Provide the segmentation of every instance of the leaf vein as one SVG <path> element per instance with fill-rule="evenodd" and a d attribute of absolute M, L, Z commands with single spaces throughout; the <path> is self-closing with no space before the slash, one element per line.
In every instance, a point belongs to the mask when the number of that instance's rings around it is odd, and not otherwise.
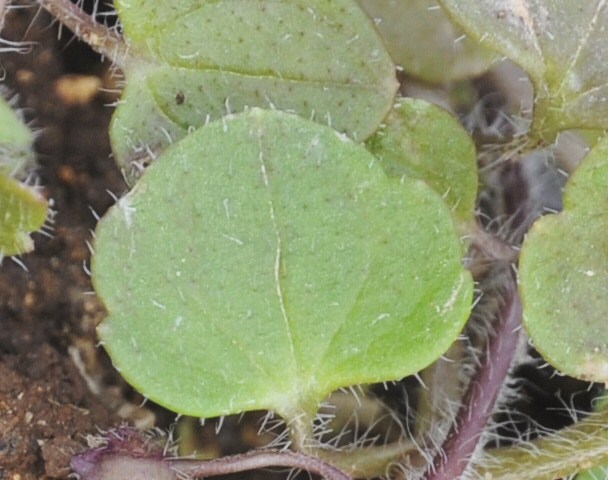
<path fill-rule="evenodd" d="M 286 310 L 280 277 L 281 273 L 280 269 L 281 259 L 281 238 L 275 212 L 274 204 L 272 198 L 272 191 L 268 174 L 268 171 L 264 157 L 264 151 L 262 141 L 262 130 L 257 131 L 260 167 L 264 185 L 269 194 L 268 206 L 269 208 L 269 214 L 274 231 L 276 242 L 276 248 L 273 269 L 273 273 L 276 293 L 282 317 L 283 322 L 285 326 L 291 354 L 295 364 L 297 364 L 295 349 L 292 333 L 291 322 Z"/>

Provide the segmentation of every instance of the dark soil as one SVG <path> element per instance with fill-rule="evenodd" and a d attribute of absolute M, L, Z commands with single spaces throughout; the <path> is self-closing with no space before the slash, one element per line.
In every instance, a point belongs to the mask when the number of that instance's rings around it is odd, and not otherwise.
<path fill-rule="evenodd" d="M 119 173 L 109 157 L 107 130 L 111 109 L 103 105 L 109 100 L 96 95 L 78 105 L 58 96 L 58 81 L 77 70 L 82 75 L 104 75 L 104 65 L 91 54 L 81 58 L 79 65 L 70 64 L 71 49 L 58 42 L 56 30 L 47 16 L 33 8 L 10 11 L 3 33 L 3 39 L 36 41 L 29 54 L 2 53 L 0 61 L 6 72 L 5 85 L 15 94 L 26 118 L 39 133 L 36 145 L 39 162 L 38 174 L 46 197 L 53 203 L 54 217 L 52 238 L 35 234 L 36 251 L 21 258 L 23 266 L 6 258 L 0 267 L 0 479 L 25 480 L 44 478 L 64 478 L 69 474 L 68 463 L 71 454 L 83 448 L 83 435 L 122 424 L 123 420 L 116 413 L 121 389 L 104 398 L 93 394 L 76 365 L 104 361 L 101 351 L 94 349 L 95 339 L 94 327 L 103 315 L 102 307 L 91 293 L 91 282 L 85 270 L 89 257 L 87 244 L 96 221 L 90 209 L 102 214 L 111 204 L 113 199 L 106 191 L 121 192 L 124 187 Z M 120 379 L 108 378 L 89 379 L 94 388 L 120 387 Z"/>

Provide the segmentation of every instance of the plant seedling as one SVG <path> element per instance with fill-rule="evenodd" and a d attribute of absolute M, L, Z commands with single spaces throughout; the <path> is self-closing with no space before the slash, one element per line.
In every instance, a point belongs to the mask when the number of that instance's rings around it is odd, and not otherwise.
<path fill-rule="evenodd" d="M 603 411 L 564 430 L 535 440 L 493 450 L 479 444 L 515 363 L 522 314 L 517 284 L 508 270 L 518 251 L 481 229 L 474 216 L 477 180 L 472 141 L 449 114 L 420 100 L 396 99 L 394 64 L 374 26 L 355 1 L 241 0 L 219 2 L 116 0 L 124 35 L 106 31 L 65 0 L 39 0 L 49 10 L 122 68 L 127 82 L 110 131 L 115 157 L 135 186 L 101 220 L 96 231 L 93 283 L 109 314 L 99 328 L 100 337 L 122 375 L 145 395 L 179 413 L 206 417 L 262 409 L 274 411 L 285 418 L 295 453 L 262 452 L 209 464 L 157 458 L 163 468 L 193 476 L 234 472 L 252 465 L 289 464 L 336 479 L 383 475 L 395 461 L 413 477 L 417 458 L 423 480 L 467 478 L 559 478 L 608 461 Z M 522 133 L 515 151 L 509 139 L 498 149 L 508 157 L 549 145 L 560 131 L 572 128 L 604 129 L 608 126 L 605 36 L 608 1 L 596 0 L 581 5 L 565 0 L 507 2 L 440 0 L 443 9 L 476 43 L 468 60 L 490 59 L 478 45 L 508 56 L 528 72 L 536 91 L 531 131 Z M 523 247 L 520 283 L 526 327 L 545 359 L 570 375 L 606 382 L 605 345 L 596 339 L 606 283 L 605 202 L 602 191 L 608 147 L 604 139 L 590 154 L 568 185 L 564 213 L 539 220 Z M 356 384 L 401 379 L 434 363 L 458 336 L 472 309 L 472 278 L 462 266 L 463 236 L 467 237 L 472 262 L 488 262 L 503 274 L 504 301 L 495 308 L 470 380 L 443 404 L 458 405 L 446 428 L 436 428 L 440 414 L 422 409 L 413 443 L 431 446 L 417 457 L 401 443 L 329 453 L 312 435 L 314 418 L 323 400 L 335 389 Z M 89 480 L 106 480 L 96 469 L 75 456 L 74 467 Z M 431 385 L 457 383 L 432 367 L 423 373 Z M 567 235 L 591 247 L 572 256 L 563 243 Z M 112 461 L 150 459 L 121 451 L 112 451 Z M 467 370 L 466 357 L 450 351 L 460 370 Z M 557 327 L 555 318 L 579 322 Z"/>

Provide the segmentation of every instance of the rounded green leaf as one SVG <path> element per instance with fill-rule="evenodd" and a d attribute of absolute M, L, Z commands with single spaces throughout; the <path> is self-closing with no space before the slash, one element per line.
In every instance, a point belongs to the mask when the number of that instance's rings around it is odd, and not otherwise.
<path fill-rule="evenodd" d="M 560 130 L 577 128 L 608 129 L 608 3 L 604 0 L 510 0 L 506 1 L 488 0 L 471 1 L 455 0 L 439 0 L 439 2 L 467 33 L 489 47 L 493 48 L 522 67 L 530 76 L 534 85 L 536 98 L 532 136 L 552 140 Z"/>
<path fill-rule="evenodd" d="M 0 261 L 4 256 L 17 255 L 31 251 L 34 246 L 29 234 L 42 226 L 47 216 L 47 201 L 32 189 L 0 173 Z"/>
<path fill-rule="evenodd" d="M 184 136 L 188 131 L 229 113 L 240 112 L 246 107 L 274 108 L 295 113 L 328 125 L 361 141 L 374 132 L 390 108 L 397 88 L 394 66 L 371 21 L 353 0 L 279 0 L 271 2 L 264 0 L 199 1 L 119 0 L 116 5 L 130 49 L 130 57 L 123 62 L 127 85 L 113 119 L 111 133 L 114 154 L 120 164 L 127 165 L 161 150 L 166 145 Z"/>
<path fill-rule="evenodd" d="M 145 395 L 178 412 L 204 417 L 257 409 L 271 409 L 290 419 L 302 411 L 311 413 L 329 392 L 342 386 L 400 378 L 424 368 L 446 350 L 461 329 L 471 308 L 472 283 L 469 273 L 461 267 L 461 247 L 443 200 L 419 180 L 390 180 L 367 150 L 327 127 L 293 115 L 258 109 L 210 123 L 171 147 L 147 170 L 132 191 L 114 206 L 97 226 L 92 280 L 110 315 L 98 328 L 101 338 L 122 375 Z"/>
<path fill-rule="evenodd" d="M 568 182 L 564 199 L 564 211 L 556 215 L 545 216 L 535 223 L 523 245 L 520 264 L 520 286 L 524 309 L 524 324 L 535 346 L 547 361 L 565 373 L 578 378 L 601 382 L 608 382 L 608 323 L 605 318 L 608 307 L 608 198 L 605 191 L 608 180 L 608 138 L 604 138 L 591 151 L 583 161 Z"/>
<path fill-rule="evenodd" d="M 478 184 L 475 147 L 470 137 L 454 117 L 441 108 L 423 100 L 403 97 L 395 106 L 385 120 L 385 125 L 372 137 L 368 140 L 368 147 L 380 160 L 386 172 L 390 175 L 400 178 L 404 176 L 423 180 L 440 195 L 444 198 L 462 232 L 466 232 L 474 218 L 474 211 Z"/>
<path fill-rule="evenodd" d="M 465 37 L 462 31 L 454 25 L 437 5 L 436 0 L 359 0 L 359 4 L 376 22 L 379 30 L 394 61 L 410 74 L 428 82 L 441 83 L 469 78 L 483 73 L 498 57 L 496 53 Z"/>

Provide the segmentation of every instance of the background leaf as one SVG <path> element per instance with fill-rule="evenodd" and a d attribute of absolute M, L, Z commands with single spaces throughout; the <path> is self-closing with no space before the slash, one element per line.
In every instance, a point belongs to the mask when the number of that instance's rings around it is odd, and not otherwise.
<path fill-rule="evenodd" d="M 122 375 L 148 397 L 178 412 L 205 417 L 257 409 L 273 409 L 288 418 L 313 411 L 330 391 L 346 385 L 397 379 L 422 369 L 444 352 L 461 330 L 471 308 L 472 283 L 469 273 L 461 267 L 461 247 L 448 211 L 440 197 L 420 181 L 406 180 L 402 183 L 388 179 L 370 152 L 324 126 L 280 112 L 256 110 L 208 124 L 176 144 L 152 165 L 130 192 L 97 225 L 93 274 L 94 286 L 111 314 L 99 327 L 99 334 Z"/>
<path fill-rule="evenodd" d="M 522 298 L 524 307 L 524 324 L 535 346 L 547 361 L 566 374 L 586 380 L 608 382 L 608 324 L 605 319 L 608 306 L 608 199 L 605 192 L 608 181 L 608 137 L 596 145 L 582 162 L 568 182 L 564 199 L 564 211 L 556 215 L 547 215 L 535 223 L 523 245 L 520 264 L 520 277 Z"/>
<path fill-rule="evenodd" d="M 423 80 L 434 83 L 444 83 L 476 76 L 486 71 L 498 56 L 494 51 L 483 47 L 464 36 L 462 31 L 451 22 L 442 10 L 438 8 L 436 0 L 359 0 L 359 4 L 377 23 L 378 28 L 394 61 L 408 73 Z"/>
<path fill-rule="evenodd" d="M 0 259 L 5 256 L 15 255 L 30 252 L 34 246 L 29 234 L 42 226 L 46 218 L 47 212 L 47 202 L 33 190 L 0 173 Z"/>
<path fill-rule="evenodd" d="M 576 476 L 574 480 L 605 480 L 608 476 L 608 466 L 600 466 L 583 471 Z M 596 412 L 600 412 L 608 407 L 608 391 L 604 390 L 602 394 L 596 398 L 594 402 L 593 409 Z"/>
<path fill-rule="evenodd" d="M 569 0 L 482 0 L 474 2 L 458 0 L 438 0 L 441 4 L 466 32 L 486 45 L 493 48 L 518 64 L 530 75 L 535 88 L 536 99 L 532 137 L 552 140 L 560 130 L 578 128 L 608 128 L 608 8 L 606 0 L 573 1 Z"/>
<path fill-rule="evenodd" d="M 16 255 L 28 252 L 33 249 L 33 242 L 29 234 L 43 225 L 47 215 L 47 202 L 34 190 L 16 180 L 25 177 L 28 168 L 34 160 L 34 154 L 32 148 L 33 134 L 23 123 L 4 99 L 0 97 L 0 260 L 5 256 Z"/>
<path fill-rule="evenodd" d="M 0 97 L 0 174 L 4 174 L 14 177 L 21 178 L 28 166 L 32 164 L 34 160 L 34 154 L 32 148 L 33 140 L 33 134 L 21 120 L 6 101 Z"/>
<path fill-rule="evenodd" d="M 329 125 L 355 139 L 363 140 L 373 133 L 391 107 L 397 86 L 393 64 L 370 20 L 352 0 L 279 0 L 271 2 L 259 0 L 233 0 L 217 2 L 146 0 L 117 0 L 116 5 L 132 53 L 125 66 L 127 85 L 113 119 L 111 133 L 115 158 L 124 165 L 181 138 L 192 127 L 202 126 L 208 120 L 255 106 L 291 111 Z"/>
<path fill-rule="evenodd" d="M 401 98 L 385 120 L 385 125 L 372 137 L 368 140 L 368 147 L 380 160 L 386 172 L 390 175 L 400 178 L 404 176 L 423 180 L 440 195 L 444 198 L 453 213 L 454 219 L 464 232 L 473 220 L 477 189 L 477 169 L 475 148 L 470 137 L 454 117 L 442 108 L 420 99 Z"/>

